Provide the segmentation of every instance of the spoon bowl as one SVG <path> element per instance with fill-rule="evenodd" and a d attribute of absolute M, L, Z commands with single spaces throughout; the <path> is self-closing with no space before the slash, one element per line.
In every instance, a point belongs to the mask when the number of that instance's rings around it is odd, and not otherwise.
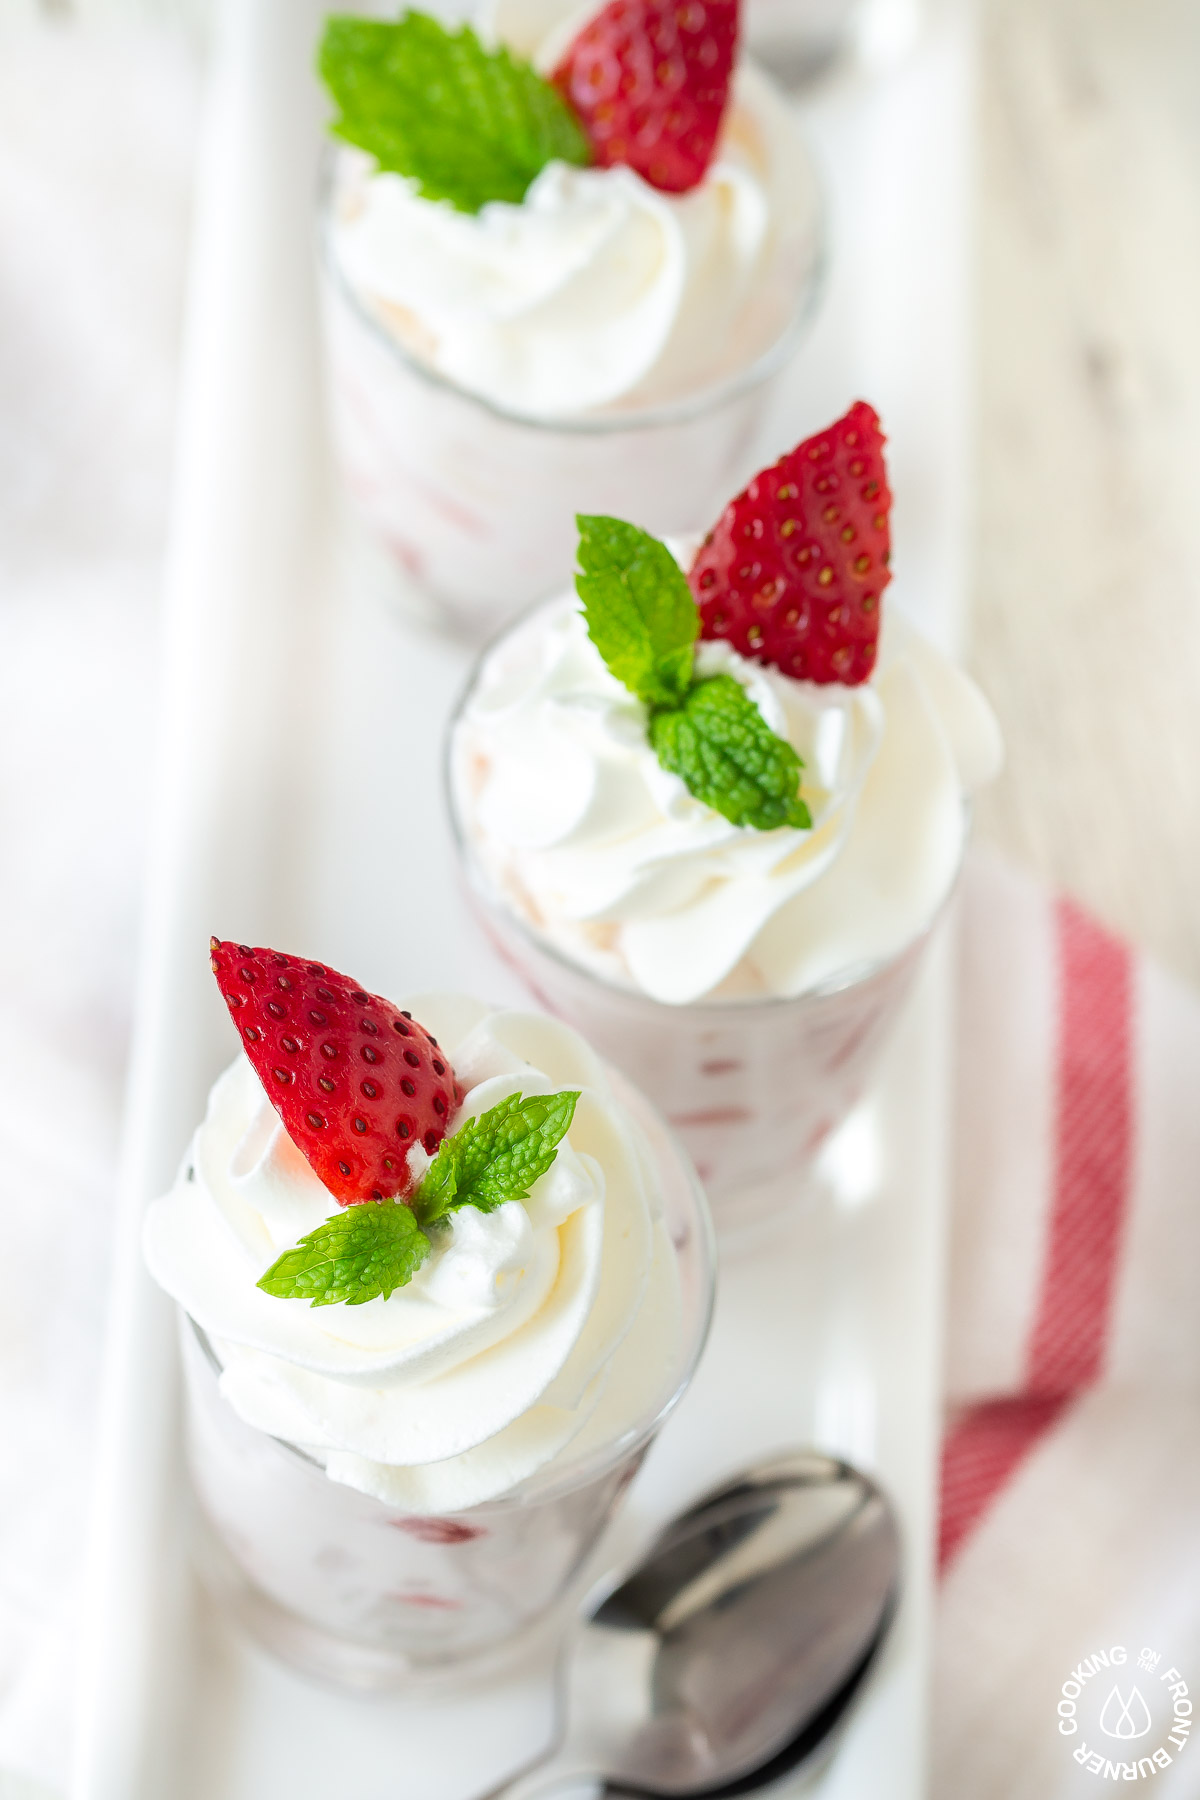
<path fill-rule="evenodd" d="M 560 1737 L 540 1761 L 488 1796 L 486 1800 L 525 1800 L 590 1781 L 609 1793 L 654 1800 L 670 1796 L 721 1797 L 760 1791 L 785 1779 L 826 1751 L 886 1636 L 898 1594 L 900 1544 L 893 1509 L 877 1485 L 849 1464 L 814 1452 L 792 1452 L 757 1465 L 706 1496 L 672 1522 L 649 1548 L 638 1566 L 600 1600 L 565 1653 L 560 1674 Z"/>

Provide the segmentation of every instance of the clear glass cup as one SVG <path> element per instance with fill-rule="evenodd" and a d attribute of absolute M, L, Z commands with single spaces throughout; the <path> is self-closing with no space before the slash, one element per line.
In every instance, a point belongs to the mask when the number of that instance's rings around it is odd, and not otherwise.
<path fill-rule="evenodd" d="M 754 470 L 754 442 L 773 378 L 791 356 L 816 306 L 823 270 L 823 209 L 811 163 L 795 169 L 796 227 L 781 253 L 776 277 L 756 295 L 766 348 L 747 365 L 720 375 L 711 386 L 670 403 L 546 421 L 519 416 L 463 389 L 411 354 L 347 280 L 337 260 L 333 227 L 339 185 L 337 152 L 326 157 L 322 194 L 322 303 L 335 445 L 353 507 L 400 565 L 411 608 L 478 640 L 531 602 L 562 589 L 573 571 L 576 511 L 607 513 L 675 534 L 705 529 Z"/>
<path fill-rule="evenodd" d="M 572 1587 L 663 1422 L 689 1384 L 707 1333 L 715 1285 L 712 1231 L 703 1191 L 678 1143 L 644 1099 L 619 1082 L 619 1095 L 640 1125 L 659 1181 L 665 1220 L 675 1251 L 681 1303 L 681 1335 L 650 1404 L 601 1446 L 574 1455 L 569 1444 L 542 1469 L 497 1500 L 446 1515 L 413 1515 L 329 1478 L 316 1456 L 244 1423 L 220 1393 L 218 1352 L 193 1320 L 181 1314 L 188 1461 L 203 1520 L 202 1563 L 205 1574 L 255 1636 L 284 1661 L 342 1687 L 369 1690 L 410 1683 L 414 1675 L 452 1675 L 505 1655 L 572 1598 Z"/>
<path fill-rule="evenodd" d="M 886 958 L 843 968 L 835 977 L 796 995 L 667 1004 L 608 978 L 572 959 L 533 924 L 494 883 L 478 855 L 463 800 L 468 783 L 455 776 L 455 734 L 482 669 L 507 634 L 501 634 L 481 655 L 457 705 L 449 727 L 444 777 L 454 840 L 475 909 L 493 943 L 545 1009 L 575 1027 L 659 1109 L 678 1134 L 705 1185 L 717 1230 L 722 1234 L 777 1211 L 797 1197 L 822 1146 L 864 1094 L 913 984 L 948 894 L 919 933 Z"/>

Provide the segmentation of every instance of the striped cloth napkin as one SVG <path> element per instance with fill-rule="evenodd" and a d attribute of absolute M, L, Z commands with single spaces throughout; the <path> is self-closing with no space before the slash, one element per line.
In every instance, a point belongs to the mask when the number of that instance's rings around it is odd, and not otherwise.
<path fill-rule="evenodd" d="M 1057 900 L 992 857 L 976 853 L 968 869 L 963 919 L 957 1130 L 940 1547 L 942 1574 L 934 1752 L 935 1800 L 1074 1800 L 1115 1780 L 1153 1782 L 1156 1800 L 1200 1795 L 1200 1745 L 1188 1745 L 1192 1702 L 1200 1684 L 1200 1006 L 1195 997 L 1064 899 Z"/>

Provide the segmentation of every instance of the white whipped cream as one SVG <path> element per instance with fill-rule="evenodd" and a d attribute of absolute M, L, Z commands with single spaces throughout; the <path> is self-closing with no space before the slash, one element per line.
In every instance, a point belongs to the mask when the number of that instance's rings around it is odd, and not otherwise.
<path fill-rule="evenodd" d="M 472 216 L 419 196 L 413 182 L 392 173 L 373 173 L 373 160 L 355 151 L 340 151 L 332 225 L 332 253 L 361 301 L 410 352 L 456 384 L 511 413 L 549 419 L 652 406 L 713 387 L 758 359 L 783 333 L 814 274 L 819 206 L 808 156 L 786 104 L 764 77 L 746 65 L 738 69 L 716 156 L 700 185 L 686 194 L 659 193 L 628 167 L 580 169 L 555 161 L 538 175 L 520 206 L 494 201 Z M 541 6 L 534 35 L 557 55 L 581 20 L 571 19 L 564 34 L 560 0 Z M 517 49 L 532 53 L 527 20 L 515 17 L 496 17 L 496 30 Z"/>
<path fill-rule="evenodd" d="M 574 595 L 545 605 L 501 639 L 486 658 L 456 727 L 450 753 L 454 803 L 469 850 L 491 890 L 549 945 L 602 977 L 669 1003 L 793 995 L 840 982 L 901 950 L 929 925 L 954 882 L 967 826 L 965 796 L 995 773 L 1002 759 L 998 727 L 977 687 L 889 606 L 872 681 L 852 687 L 801 682 L 741 656 L 723 641 L 698 645 L 698 673 L 729 672 L 745 687 L 771 729 L 789 740 L 804 762 L 800 790 L 812 813 L 812 830 L 738 828 L 692 796 L 679 778 L 663 770 L 648 742 L 643 707 L 607 670 L 589 638 Z"/>
<path fill-rule="evenodd" d="M 334 1479 L 416 1512 L 455 1512 L 506 1492 L 570 1447 L 579 1453 L 626 1430 L 668 1396 L 660 1390 L 677 1358 L 680 1318 L 675 1262 L 640 1132 L 613 1093 L 603 1066 L 577 1034 L 559 1022 L 444 996 L 424 996 L 411 1009 L 446 1047 L 466 1096 L 451 1129 L 510 1095 L 582 1089 L 572 1126 L 525 1202 L 508 1202 L 489 1215 L 464 1206 L 433 1232 L 434 1252 L 407 1286 L 363 1304 L 319 1307 L 269 1296 L 255 1284 L 278 1255 L 336 1211 L 334 1199 L 290 1140 L 247 1058 L 240 1056 L 213 1087 L 206 1113 L 172 1191 L 148 1210 L 144 1247 L 151 1273 L 209 1335 L 223 1368 L 220 1391 L 247 1423 L 310 1450 Z"/>

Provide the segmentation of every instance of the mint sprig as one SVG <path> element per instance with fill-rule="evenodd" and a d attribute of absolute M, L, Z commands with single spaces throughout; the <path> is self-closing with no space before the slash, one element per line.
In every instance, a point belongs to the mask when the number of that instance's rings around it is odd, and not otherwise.
<path fill-rule="evenodd" d="M 375 157 L 379 169 L 412 178 L 425 198 L 446 201 L 462 212 L 477 213 L 489 200 L 520 204 L 534 178 L 552 159 L 583 166 L 591 160 L 588 141 L 572 108 L 555 86 L 503 47 L 487 51 L 469 25 L 451 32 L 430 15 L 411 10 L 392 23 L 339 14 L 327 18 L 318 61 L 320 73 L 339 110 L 332 132 Z"/>
<path fill-rule="evenodd" d="M 730 674 L 720 674 L 695 682 L 680 707 L 652 711 L 649 728 L 650 741 L 662 766 L 680 776 L 692 794 L 736 825 L 768 831 L 783 826 L 807 829 L 813 824 L 807 804 L 797 795 L 801 760 L 792 746 L 772 731 L 745 690 Z"/>
<path fill-rule="evenodd" d="M 274 1297 L 307 1299 L 313 1307 L 341 1303 L 358 1305 L 408 1284 L 433 1249 L 427 1229 L 437 1229 L 451 1210 L 468 1204 L 489 1213 L 508 1200 L 525 1200 L 534 1181 L 547 1172 L 572 1121 L 579 1090 L 539 1096 L 512 1095 L 477 1118 L 469 1119 L 454 1136 L 443 1141 L 411 1204 L 400 1199 L 351 1205 L 323 1223 L 278 1258 L 256 1285 Z"/>
<path fill-rule="evenodd" d="M 604 516 L 577 515 L 579 573 L 575 579 L 590 637 L 613 675 L 648 706 L 677 706 L 685 700 L 692 679 L 695 641 L 700 631 L 699 614 L 685 576 L 666 546 L 644 531 L 621 520 Z"/>
<path fill-rule="evenodd" d="M 549 1169 L 574 1116 L 579 1091 L 566 1091 L 546 1096 L 512 1096 L 477 1118 L 468 1120 L 452 1138 L 444 1142 L 418 1190 L 416 1208 L 423 1223 L 435 1223 L 453 1207 L 469 1204 L 487 1213 L 509 1200 L 525 1200 L 533 1183 Z"/>
<path fill-rule="evenodd" d="M 412 1209 L 400 1201 L 354 1203 L 301 1238 L 300 1243 L 280 1256 L 256 1285 L 275 1297 L 308 1299 L 313 1307 L 341 1303 L 360 1305 L 380 1294 L 386 1299 L 396 1287 L 405 1286 L 430 1253 L 431 1245 Z"/>
<path fill-rule="evenodd" d="M 700 629 L 699 612 L 685 576 L 666 545 L 633 525 L 606 516 L 576 515 L 579 534 L 577 586 L 589 635 L 612 674 L 648 707 L 648 738 L 662 766 L 681 778 L 692 795 L 735 824 L 768 831 L 783 826 L 810 829 L 812 816 L 798 789 L 803 762 L 791 744 L 772 731 L 744 689 L 731 675 L 695 676 L 695 645 Z"/>

